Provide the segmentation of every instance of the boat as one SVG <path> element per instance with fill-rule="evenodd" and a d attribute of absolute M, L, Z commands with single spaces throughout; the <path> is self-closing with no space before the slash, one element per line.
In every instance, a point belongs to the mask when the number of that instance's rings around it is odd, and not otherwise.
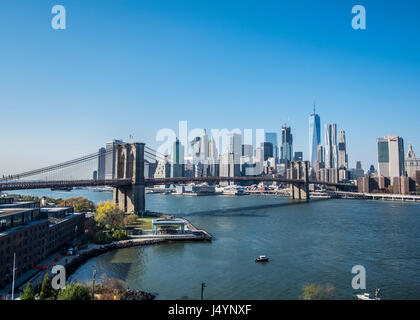
<path fill-rule="evenodd" d="M 255 259 L 255 262 L 268 262 L 269 258 L 268 260 L 268 257 L 264 255 L 261 255 Z"/>
<path fill-rule="evenodd" d="M 379 295 L 380 289 L 376 289 L 375 294 L 376 295 L 369 294 L 371 293 L 357 294 L 356 296 L 358 300 L 382 300 L 379 297 Z"/>
<path fill-rule="evenodd" d="M 72 191 L 73 188 L 71 187 L 55 187 L 51 188 L 51 191 L 64 191 L 68 192 Z"/>

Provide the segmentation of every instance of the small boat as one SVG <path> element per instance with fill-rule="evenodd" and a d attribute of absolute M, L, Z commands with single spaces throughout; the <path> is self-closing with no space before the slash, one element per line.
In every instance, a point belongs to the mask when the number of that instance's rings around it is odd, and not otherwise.
<path fill-rule="evenodd" d="M 255 262 L 268 262 L 269 258 L 268 260 L 268 257 L 264 255 L 260 255 L 259 257 L 255 259 Z"/>
<path fill-rule="evenodd" d="M 358 300 L 382 300 L 379 297 L 379 295 L 380 289 L 376 289 L 374 297 L 371 293 L 357 294 L 356 296 Z"/>
<path fill-rule="evenodd" d="M 73 190 L 73 188 L 71 187 L 56 187 L 54 188 L 55 187 L 51 188 L 51 191 L 64 191 L 69 192 Z"/>

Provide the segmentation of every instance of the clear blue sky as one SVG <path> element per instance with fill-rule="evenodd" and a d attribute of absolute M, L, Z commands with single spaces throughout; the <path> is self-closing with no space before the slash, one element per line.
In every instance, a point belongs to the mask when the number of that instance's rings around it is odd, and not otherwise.
<path fill-rule="evenodd" d="M 333 122 L 346 131 L 350 164 L 353 168 L 356 160 L 361 160 L 365 170 L 372 163 L 376 165 L 376 137 L 397 133 L 420 154 L 419 120 L 420 112 L 420 2 L 415 0 L 397 1 L 346 0 L 314 1 L 221 1 L 217 0 L 125 1 L 62 0 L 46 1 L 2 0 L 0 4 L 0 133 L 1 139 L 0 174 L 20 171 L 71 159 L 94 151 L 112 138 L 128 139 L 129 135 L 156 148 L 155 135 L 160 128 L 177 129 L 178 120 L 188 120 L 190 129 L 195 128 L 263 128 L 269 131 L 279 131 L 283 123 L 291 124 L 294 137 L 294 150 L 308 155 L 308 117 L 312 110 L 312 97 L 316 96 L 322 126 L 328 122 Z M 356 4 L 365 5 L 367 13 L 367 30 L 352 30 L 351 25 L 351 7 Z M 51 8 L 58 3 L 64 5 L 67 11 L 67 30 L 51 29 Z"/>

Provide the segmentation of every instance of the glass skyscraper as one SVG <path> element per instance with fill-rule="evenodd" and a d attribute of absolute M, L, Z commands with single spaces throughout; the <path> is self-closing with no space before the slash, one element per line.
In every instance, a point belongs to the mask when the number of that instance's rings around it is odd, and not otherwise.
<path fill-rule="evenodd" d="M 184 175 L 184 147 L 181 143 L 178 138 L 177 138 L 175 142 L 173 144 L 171 154 L 171 159 L 170 176 L 171 178 L 178 177 L 183 177 Z"/>
<path fill-rule="evenodd" d="M 265 135 L 265 142 L 268 142 L 272 144 L 273 148 L 273 158 L 274 156 L 277 162 L 278 159 L 278 140 L 277 133 L 275 132 L 266 132 Z"/>
<path fill-rule="evenodd" d="M 312 167 L 314 164 L 316 160 L 317 162 L 317 149 L 320 144 L 321 146 L 321 138 L 320 119 L 319 115 L 315 113 L 315 106 L 314 108 L 314 113 L 310 115 L 309 120 L 309 160 L 311 161 Z"/>
<path fill-rule="evenodd" d="M 328 168 L 338 168 L 338 161 L 337 138 L 337 129 L 336 124 L 326 124 L 325 127 L 325 167 Z"/>
<path fill-rule="evenodd" d="M 291 132 L 291 128 L 283 125 L 282 130 L 282 135 L 281 156 L 281 162 L 284 163 L 288 164 L 292 161 L 293 151 L 293 138 Z"/>

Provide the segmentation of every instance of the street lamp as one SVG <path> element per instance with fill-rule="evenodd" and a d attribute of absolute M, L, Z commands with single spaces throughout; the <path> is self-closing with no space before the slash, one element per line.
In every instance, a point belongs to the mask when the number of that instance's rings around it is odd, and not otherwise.
<path fill-rule="evenodd" d="M 205 283 L 202 283 L 201 286 L 201 300 L 203 300 L 203 298 L 204 288 L 206 287 Z"/>
<path fill-rule="evenodd" d="M 94 300 L 94 287 L 96 272 L 96 270 L 93 271 L 92 284 L 92 300 Z"/>

